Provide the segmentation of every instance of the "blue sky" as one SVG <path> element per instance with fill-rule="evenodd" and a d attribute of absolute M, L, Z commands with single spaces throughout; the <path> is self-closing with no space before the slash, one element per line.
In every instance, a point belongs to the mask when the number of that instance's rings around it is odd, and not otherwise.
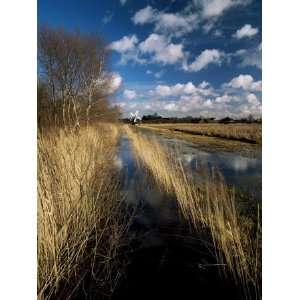
<path fill-rule="evenodd" d="M 38 0 L 38 23 L 64 27 L 70 30 L 79 29 L 83 32 L 93 32 L 102 36 L 112 51 L 110 68 L 114 79 L 112 85 L 116 91 L 111 100 L 120 106 L 126 117 L 130 112 L 138 110 L 140 114 L 157 113 L 166 116 L 207 116 L 222 117 L 228 115 L 234 117 L 251 115 L 261 116 L 261 1 L 253 0 L 183 0 L 171 1 L 154 0 L 144 1 L 140 0 L 80 1 Z"/>

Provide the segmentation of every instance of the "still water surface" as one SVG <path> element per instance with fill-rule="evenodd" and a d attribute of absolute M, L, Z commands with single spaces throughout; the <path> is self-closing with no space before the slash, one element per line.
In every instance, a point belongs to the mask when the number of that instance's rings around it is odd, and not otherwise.
<path fill-rule="evenodd" d="M 126 276 L 121 283 L 115 295 L 114 299 L 147 299 L 163 295 L 179 297 L 181 295 L 186 299 L 198 299 L 193 296 L 201 289 L 203 297 L 206 293 L 212 299 L 218 299 L 221 295 L 223 299 L 241 299 L 237 290 L 220 279 L 218 271 L 214 265 L 215 261 L 212 257 L 208 256 L 202 244 L 195 240 L 189 233 L 187 226 L 180 217 L 176 205 L 176 200 L 159 189 L 142 166 L 138 166 L 129 139 L 124 135 L 120 142 L 119 151 L 115 161 L 116 166 L 120 169 L 122 190 L 125 196 L 125 200 L 129 206 L 138 207 L 137 213 L 131 228 L 131 235 L 138 237 L 139 242 L 138 251 L 130 254 L 131 260 L 126 272 Z M 203 150 L 196 145 L 180 140 L 157 136 L 161 141 L 176 151 L 183 163 L 195 178 L 200 177 L 199 170 L 216 168 L 222 173 L 227 184 L 260 198 L 261 184 L 261 154 L 249 157 L 237 152 L 220 152 Z"/>

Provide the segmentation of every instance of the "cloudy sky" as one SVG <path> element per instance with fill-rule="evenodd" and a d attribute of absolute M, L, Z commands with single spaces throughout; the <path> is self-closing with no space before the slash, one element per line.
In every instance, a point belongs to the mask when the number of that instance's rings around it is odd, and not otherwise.
<path fill-rule="evenodd" d="M 56 26 L 63 26 L 71 30 L 78 28 L 84 32 L 92 32 L 103 36 L 112 52 L 111 61 L 111 70 L 114 75 L 113 89 L 118 89 L 112 100 L 121 107 L 125 117 L 131 112 L 138 110 L 141 114 L 158 113 L 164 116 L 207 116 L 220 117 L 229 116 L 236 117 L 250 115 L 261 116 L 261 0 L 152 0 L 146 1 L 138 0 L 91 0 L 87 1 L 69 0 L 38 0 L 38 23 Z"/>

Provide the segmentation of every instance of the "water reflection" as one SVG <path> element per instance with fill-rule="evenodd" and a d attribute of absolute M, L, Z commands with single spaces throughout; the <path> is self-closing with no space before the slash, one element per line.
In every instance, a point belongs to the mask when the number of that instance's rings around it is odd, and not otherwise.
<path fill-rule="evenodd" d="M 231 284 L 220 277 L 218 269 L 213 267 L 199 268 L 199 265 L 209 265 L 214 266 L 216 263 L 215 258 L 199 240 L 190 235 L 189 228 L 179 216 L 179 211 L 176 206 L 176 200 L 159 189 L 147 171 L 137 164 L 128 137 L 122 137 L 118 154 L 114 160 L 114 164 L 121 172 L 121 189 L 124 194 L 126 203 L 130 206 L 139 208 L 130 229 L 133 237 L 137 237 L 138 247 L 131 255 L 131 262 L 126 269 L 126 279 L 121 283 L 113 298 L 114 300 L 123 299 L 139 299 L 143 298 L 154 299 L 158 295 L 165 295 L 165 299 L 194 299 L 194 295 L 200 291 L 204 299 L 241 299 L 239 292 L 235 284 Z M 261 173 L 260 160 L 242 156 L 237 153 L 219 153 L 204 151 L 181 141 L 161 139 L 175 149 L 187 169 L 196 177 L 201 178 L 199 170 L 216 166 L 221 171 L 228 182 L 232 181 L 235 185 L 252 186 L 240 179 L 257 180 Z"/>
<path fill-rule="evenodd" d="M 115 160 L 121 171 L 121 179 L 122 189 L 125 195 L 125 200 L 128 205 L 136 205 L 144 207 L 136 216 L 135 223 L 141 226 L 151 227 L 158 224 L 169 224 L 178 220 L 177 211 L 175 207 L 176 201 L 169 195 L 159 189 L 151 177 L 147 176 L 145 171 L 142 167 L 137 165 L 130 143 L 127 137 L 123 137 L 121 141 L 119 153 Z"/>
<path fill-rule="evenodd" d="M 251 192 L 257 194 L 259 199 L 261 197 L 260 193 L 261 189 L 261 153 L 252 158 L 238 152 L 227 152 L 205 151 L 198 147 L 197 145 L 180 140 L 167 138 L 162 136 L 157 136 L 163 143 L 175 150 L 179 158 L 190 173 L 197 180 L 201 180 L 201 172 L 205 171 L 209 171 L 213 168 L 218 169 L 222 174 L 227 184 L 233 185 L 235 188 Z M 142 170 L 138 170 L 136 163 L 130 148 L 130 143 L 127 138 L 123 138 L 121 144 L 119 156 L 115 160 L 115 164 L 121 169 L 124 176 L 123 183 L 127 185 L 124 187 L 128 192 L 127 202 L 136 202 L 137 198 L 146 202 L 151 206 L 157 206 L 162 205 L 161 198 L 166 196 L 161 194 L 154 188 L 151 189 L 149 183 L 141 181 L 146 178 Z M 143 191 L 134 191 L 134 186 L 142 187 Z"/>
<path fill-rule="evenodd" d="M 195 144 L 185 142 L 181 140 L 171 139 L 160 136 L 161 141 L 174 149 L 179 157 L 182 161 L 184 166 L 189 170 L 196 180 L 200 180 L 200 171 L 203 170 L 209 171 L 213 168 L 219 169 L 227 183 L 243 190 L 250 190 L 257 189 L 261 184 L 261 153 L 256 155 L 256 157 L 249 157 L 238 152 L 228 152 L 204 151 Z"/>
<path fill-rule="evenodd" d="M 257 158 L 252 158 L 243 156 L 237 153 L 227 153 L 229 152 L 221 153 L 210 153 L 199 150 L 200 151 L 196 151 L 191 147 L 185 146 L 182 153 L 179 152 L 185 166 L 189 167 L 192 171 L 197 169 L 199 167 L 210 166 L 214 166 L 220 168 L 225 172 L 224 176 L 226 177 L 226 173 L 229 171 L 233 171 L 237 173 L 243 173 L 247 176 L 251 176 L 251 171 L 255 170 L 259 172 L 261 168 L 261 159 Z"/>
<path fill-rule="evenodd" d="M 249 172 L 249 170 L 254 168 L 254 169 L 260 166 L 260 163 L 258 159 L 251 158 L 240 156 L 236 156 L 231 159 L 232 160 L 227 160 L 229 169 L 230 167 L 235 171 L 240 173 L 243 172 Z"/>

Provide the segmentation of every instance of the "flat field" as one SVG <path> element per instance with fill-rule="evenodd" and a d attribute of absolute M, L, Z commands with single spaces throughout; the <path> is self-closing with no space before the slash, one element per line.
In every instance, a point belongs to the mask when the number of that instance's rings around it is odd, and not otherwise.
<path fill-rule="evenodd" d="M 242 150 L 240 151 L 256 150 L 261 148 L 262 127 L 261 124 L 219 124 L 215 123 L 205 124 L 187 124 L 189 123 L 171 124 L 167 123 L 165 124 L 143 124 L 137 125 L 141 128 L 153 130 L 161 134 L 171 137 L 183 139 L 191 142 L 200 144 L 205 147 L 222 149 L 227 150 Z"/>

